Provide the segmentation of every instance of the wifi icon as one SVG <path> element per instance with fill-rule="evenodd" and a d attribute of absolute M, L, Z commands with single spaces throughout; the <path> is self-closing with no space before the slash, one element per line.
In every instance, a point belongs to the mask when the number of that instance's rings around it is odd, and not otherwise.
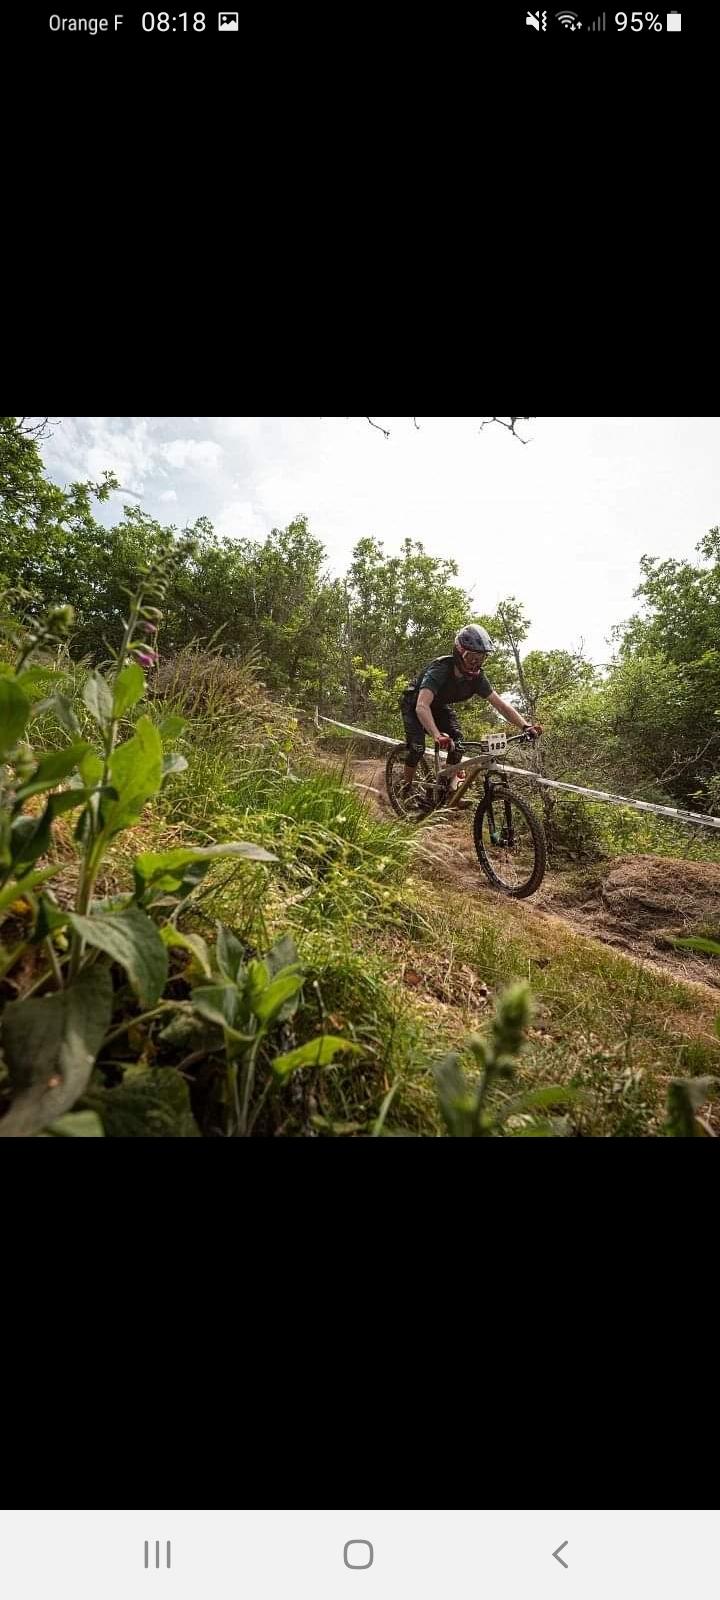
<path fill-rule="evenodd" d="M 577 14 L 572 11 L 566 10 L 555 14 L 558 22 L 571 31 L 576 31 L 582 27 L 582 23 Z"/>

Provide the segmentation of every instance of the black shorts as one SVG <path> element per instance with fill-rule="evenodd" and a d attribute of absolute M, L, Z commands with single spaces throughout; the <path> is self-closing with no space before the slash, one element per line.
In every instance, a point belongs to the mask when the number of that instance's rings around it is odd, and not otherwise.
<path fill-rule="evenodd" d="M 427 734 L 417 715 L 414 696 L 408 698 L 402 696 L 399 703 L 408 746 L 406 764 L 412 767 L 416 766 L 424 753 Z M 462 758 L 463 735 L 456 716 L 451 706 L 436 706 L 433 701 L 432 710 L 433 718 L 440 731 L 450 735 L 454 743 L 454 749 L 448 753 L 448 764 L 457 764 Z"/>

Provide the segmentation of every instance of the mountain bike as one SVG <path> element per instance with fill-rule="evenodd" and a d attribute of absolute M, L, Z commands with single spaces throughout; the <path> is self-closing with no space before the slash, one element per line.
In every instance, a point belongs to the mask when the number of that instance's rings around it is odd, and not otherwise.
<path fill-rule="evenodd" d="M 506 775 L 496 761 L 512 742 L 534 742 L 534 735 L 523 732 L 514 736 L 492 732 L 479 741 L 469 741 L 464 744 L 466 754 L 458 765 L 440 764 L 439 745 L 435 742 L 433 766 L 424 754 L 415 768 L 413 783 L 406 787 L 403 770 L 408 752 L 406 744 L 399 744 L 388 755 L 385 774 L 388 798 L 395 812 L 404 819 L 420 823 L 437 811 L 458 812 L 470 787 L 482 777 L 483 793 L 473 817 L 473 838 L 480 865 L 493 887 L 513 898 L 526 898 L 538 889 L 546 872 L 547 848 L 543 826 L 526 801 L 509 787 Z M 453 775 L 462 777 L 457 790 L 449 791 Z"/>

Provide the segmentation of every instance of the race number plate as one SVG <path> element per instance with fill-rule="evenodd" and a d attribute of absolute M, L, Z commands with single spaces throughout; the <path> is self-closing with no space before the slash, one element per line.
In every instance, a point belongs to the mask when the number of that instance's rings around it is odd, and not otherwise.
<path fill-rule="evenodd" d="M 482 748 L 489 754 L 496 755 L 503 753 L 506 749 L 507 745 L 507 737 L 503 732 L 485 735 L 481 741 Z"/>

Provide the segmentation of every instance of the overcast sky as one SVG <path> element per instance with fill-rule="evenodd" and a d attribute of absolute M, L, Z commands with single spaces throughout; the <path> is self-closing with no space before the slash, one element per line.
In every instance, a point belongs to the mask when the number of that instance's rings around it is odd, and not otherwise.
<path fill-rule="evenodd" d="M 397 552 L 405 536 L 421 540 L 429 553 L 453 557 L 478 613 L 492 611 L 501 597 L 514 592 L 532 619 L 529 648 L 584 647 L 592 661 L 610 660 L 610 627 L 632 613 L 641 555 L 690 557 L 699 538 L 720 520 L 720 418 L 541 418 L 519 426 L 531 441 L 525 447 L 495 423 L 479 432 L 479 418 L 417 418 L 373 418 L 391 431 L 387 440 L 363 418 L 191 418 L 63 418 L 42 448 L 49 474 L 59 483 L 112 470 L 148 513 L 180 528 L 205 513 L 221 533 L 259 538 L 306 512 L 312 532 L 324 542 L 332 572 L 345 572 L 355 541 L 368 534 L 383 540 L 387 554 Z M 96 513 L 106 524 L 118 520 L 128 494 L 118 493 Z"/>

